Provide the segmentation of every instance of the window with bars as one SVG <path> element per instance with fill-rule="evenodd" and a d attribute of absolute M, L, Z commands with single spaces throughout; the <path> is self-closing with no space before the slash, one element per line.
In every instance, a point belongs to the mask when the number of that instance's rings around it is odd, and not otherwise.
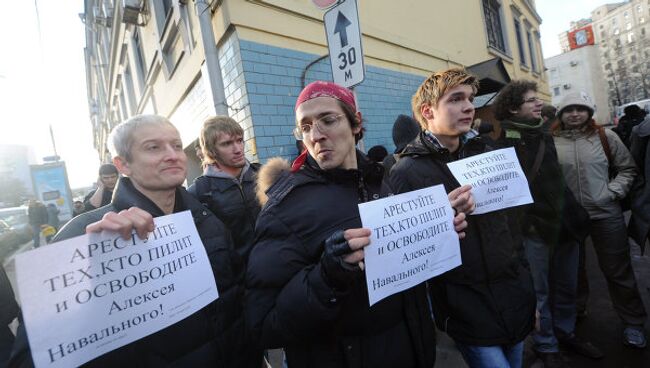
<path fill-rule="evenodd" d="M 501 18 L 501 5 L 498 0 L 483 0 L 483 7 L 486 25 L 487 36 L 488 40 L 488 45 L 502 52 L 506 52 L 505 42 L 503 32 Z"/>

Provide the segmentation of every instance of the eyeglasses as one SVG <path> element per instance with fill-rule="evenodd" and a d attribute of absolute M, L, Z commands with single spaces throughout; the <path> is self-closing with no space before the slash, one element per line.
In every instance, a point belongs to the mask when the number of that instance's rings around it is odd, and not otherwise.
<path fill-rule="evenodd" d="M 320 133 L 325 134 L 337 127 L 341 119 L 341 118 L 345 116 L 344 114 L 335 115 L 327 115 L 318 119 L 315 119 L 310 122 L 302 123 L 294 129 L 294 135 L 297 140 L 303 140 L 312 133 L 314 126 Z"/>
<path fill-rule="evenodd" d="M 539 97 L 535 96 L 536 97 L 532 97 L 523 100 L 523 103 L 535 103 L 541 101 L 542 101 Z"/>

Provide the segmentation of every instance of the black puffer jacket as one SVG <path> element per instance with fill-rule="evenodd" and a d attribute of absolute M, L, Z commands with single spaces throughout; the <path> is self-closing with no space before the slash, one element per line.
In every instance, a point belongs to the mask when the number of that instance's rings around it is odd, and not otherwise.
<path fill-rule="evenodd" d="M 246 305 L 248 323 L 259 336 L 261 345 L 266 348 L 285 347 L 289 367 L 413 367 L 432 368 L 435 358 L 435 338 L 424 286 L 420 285 L 387 298 L 370 307 L 364 273 L 357 271 L 352 286 L 343 291 L 332 288 L 323 277 L 320 260 L 323 252 L 323 241 L 335 231 L 362 227 L 357 204 L 388 194 L 388 188 L 382 184 L 383 168 L 378 164 L 371 163 L 357 150 L 359 170 L 321 170 L 310 157 L 297 173 L 289 173 L 287 161 L 273 160 L 261 169 L 257 195 L 271 185 L 262 201 L 266 203 L 258 219 L 256 230 L 256 241 L 248 263 Z"/>
<path fill-rule="evenodd" d="M 466 236 L 460 243 L 462 265 L 429 281 L 436 325 L 456 340 L 466 344 L 484 346 L 516 343 L 523 340 L 533 327 L 535 306 L 535 297 L 530 273 L 521 265 L 520 251 L 521 243 L 509 230 L 508 221 L 505 211 L 497 211 L 486 214 L 469 216 Z M 407 146 L 400 159 L 391 171 L 390 182 L 396 193 L 402 193 L 443 183 L 447 193 L 460 186 L 447 167 L 448 162 L 482 153 L 487 150 L 480 137 L 470 139 L 453 155 L 446 149 L 436 145 L 425 138 L 425 133 L 421 133 L 414 141 Z"/>
<path fill-rule="evenodd" d="M 520 228 L 525 236 L 534 232 L 542 238 L 547 245 L 554 246 L 561 243 L 568 239 L 583 241 L 589 234 L 589 216 L 586 210 L 582 207 L 566 184 L 552 136 L 540 128 L 521 128 L 524 124 L 502 121 L 501 126 L 503 130 L 500 138 L 493 143 L 494 148 L 514 147 L 523 170 L 528 180 L 529 186 L 534 203 L 526 206 L 517 207 L 512 210 L 512 218 L 518 220 Z M 541 141 L 544 146 L 543 157 L 537 173 L 531 173 L 537 156 Z"/>
<path fill-rule="evenodd" d="M 254 352 L 249 350 L 243 316 L 243 263 L 235 251 L 229 233 L 221 222 L 206 209 L 183 188 L 179 187 L 176 192 L 176 201 L 174 213 L 190 209 L 199 234 L 204 245 L 213 270 L 219 292 L 219 299 L 185 319 L 160 331 L 97 358 L 84 365 L 88 367 L 208 367 L 253 367 L 258 368 L 261 364 L 261 351 Z M 135 188 L 128 178 L 121 178 L 117 187 L 111 204 L 78 216 L 65 225 L 55 237 L 55 241 L 62 240 L 83 234 L 87 225 L 101 219 L 104 214 L 110 211 L 118 212 L 136 205 L 156 217 L 164 215 L 162 210 Z"/>
<path fill-rule="evenodd" d="M 198 177 L 187 190 L 215 214 L 226 226 L 232 234 L 236 250 L 243 259 L 247 261 L 254 239 L 255 223 L 261 207 L 256 197 L 256 181 L 259 164 L 250 164 L 244 170 L 241 180 L 237 180 L 220 171 L 210 171 L 210 167 L 205 175 Z"/>
<path fill-rule="evenodd" d="M 631 209 L 632 211 L 628 230 L 630 235 L 641 248 L 643 252 L 646 241 L 650 235 L 650 185 L 647 184 L 650 179 L 650 118 L 635 127 L 632 133 L 630 152 L 638 168 L 640 174 L 633 188 Z"/>

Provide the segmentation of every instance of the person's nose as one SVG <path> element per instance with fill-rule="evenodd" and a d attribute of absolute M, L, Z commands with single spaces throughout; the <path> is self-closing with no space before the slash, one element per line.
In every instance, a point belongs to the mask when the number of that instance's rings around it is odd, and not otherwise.
<path fill-rule="evenodd" d="M 325 136 L 321 131 L 318 125 L 314 124 L 311 129 L 309 137 L 312 142 L 317 142 L 325 138 Z"/>

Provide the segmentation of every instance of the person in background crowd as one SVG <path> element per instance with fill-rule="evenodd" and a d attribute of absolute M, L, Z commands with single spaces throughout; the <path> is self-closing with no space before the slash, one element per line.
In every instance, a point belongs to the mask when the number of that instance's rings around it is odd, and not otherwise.
<path fill-rule="evenodd" d="M 204 174 L 196 179 L 187 190 L 216 215 L 232 233 L 236 249 L 244 261 L 248 259 L 254 238 L 255 223 L 260 210 L 260 206 L 255 195 L 257 175 L 260 165 L 255 163 L 249 163 L 244 154 L 245 148 L 243 138 L 244 132 L 240 125 L 230 117 L 224 116 L 216 116 L 208 119 L 204 122 L 199 137 L 206 166 Z"/>
<path fill-rule="evenodd" d="M 606 278 L 611 300 L 618 315 L 625 325 L 623 341 L 626 346 L 641 348 L 647 346 L 643 326 L 647 317 L 639 291 L 631 263 L 626 226 L 619 200 L 625 197 L 632 185 L 636 174 L 636 170 L 632 157 L 616 134 L 597 125 L 593 118 L 595 107 L 590 96 L 583 92 L 567 94 L 559 104 L 558 122 L 553 126 L 552 130 L 560 164 L 567 184 L 581 204 L 588 211 L 591 221 L 590 234 L 600 268 Z M 584 243 L 582 241 L 578 279 L 578 296 L 577 304 L 579 312 L 581 307 L 585 314 L 589 288 L 586 272 Z"/>
<path fill-rule="evenodd" d="M 48 203 L 47 208 L 48 219 L 47 224 L 53 228 L 54 233 L 59 230 L 60 224 L 59 215 L 60 211 L 54 203 Z M 49 244 L 54 234 L 46 237 L 46 242 Z"/>
<path fill-rule="evenodd" d="M 388 152 L 384 146 L 380 145 L 377 145 L 370 148 L 367 153 L 368 158 L 374 162 L 379 163 L 381 163 L 388 154 Z"/>
<path fill-rule="evenodd" d="M 241 279 L 243 263 L 235 251 L 230 235 L 221 221 L 209 212 L 181 186 L 186 177 L 186 157 L 178 130 L 165 117 L 153 115 L 138 115 L 115 127 L 109 137 L 109 148 L 116 166 L 123 175 L 115 189 L 110 205 L 79 215 L 66 224 L 55 237 L 55 241 L 63 240 L 89 232 L 108 230 L 118 232 L 127 240 L 134 230 L 141 239 L 154 229 L 153 218 L 189 210 L 208 256 L 219 292 L 219 298 L 199 311 L 171 326 L 98 357 L 84 365 L 88 367 L 166 367 L 246 367 L 246 363 L 254 358 L 249 352 L 249 343 L 246 339 L 242 308 L 243 284 Z M 24 327 L 20 327 L 12 359 L 16 366 L 32 366 Z M 261 353 L 256 364 L 251 366 L 260 367 L 262 363 Z"/>
<path fill-rule="evenodd" d="M 416 120 L 409 116 L 405 115 L 399 115 L 394 122 L 392 129 L 392 138 L 396 147 L 394 153 L 385 157 L 382 163 L 385 169 L 385 178 L 389 175 L 392 167 L 398 159 L 398 155 L 402 152 L 406 145 L 412 141 L 420 132 L 420 127 Z"/>
<path fill-rule="evenodd" d="M 362 228 L 357 204 L 391 194 L 383 180 L 383 167 L 369 160 L 354 144 L 363 137 L 362 120 L 351 91 L 334 83 L 318 81 L 306 86 L 299 95 L 295 106 L 296 118 L 295 136 L 304 142 L 306 149 L 292 165 L 281 159 L 270 160 L 260 171 L 258 182 L 258 196 L 263 206 L 256 226 L 256 241 L 248 263 L 246 304 L 248 327 L 252 328 L 264 348 L 285 347 L 288 367 L 387 367 L 432 367 L 435 359 L 435 335 L 424 283 L 391 296 L 370 307 L 363 268 L 364 249 L 369 243 L 370 230 Z M 466 225 L 463 212 L 474 205 L 467 187 L 449 194 L 452 204 L 459 212 L 454 221 L 455 229 L 460 232 Z"/>
<path fill-rule="evenodd" d="M 99 171 L 99 175 L 97 183 L 98 187 L 86 195 L 84 201 L 85 211 L 90 211 L 109 204 L 111 201 L 112 194 L 118 180 L 118 169 L 112 164 L 108 163 L 100 166 Z"/>
<path fill-rule="evenodd" d="M 492 105 L 495 117 L 501 121 L 501 135 L 495 142 L 495 148 L 514 147 L 529 184 L 534 203 L 512 209 L 513 215 L 508 217 L 514 222 L 511 231 L 520 231 L 533 278 L 537 300 L 537 310 L 539 314 L 539 329 L 533 332 L 534 350 L 547 367 L 562 367 L 567 366 L 559 349 L 559 343 L 576 352 L 598 358 L 603 354 L 590 343 L 579 339 L 575 334 L 577 273 L 579 249 L 578 244 L 588 236 L 589 216 L 576 200 L 565 182 L 552 137 L 542 129 L 541 113 L 543 102 L 537 95 L 537 86 L 535 82 L 523 80 L 513 80 L 503 88 Z"/>
<path fill-rule="evenodd" d="M 645 245 L 650 235 L 650 185 L 647 184 L 650 179 L 650 119 L 646 119 L 632 130 L 630 152 L 639 170 L 638 184 L 639 188 L 635 193 L 631 200 L 631 207 L 632 213 L 628 228 L 630 237 L 641 247 L 642 253 L 645 248 Z"/>
<path fill-rule="evenodd" d="M 85 208 L 83 202 L 78 200 L 75 200 L 73 203 L 73 217 L 75 217 L 85 212 Z"/>
<path fill-rule="evenodd" d="M 8 325 L 19 315 L 19 308 L 16 302 L 11 283 L 8 278 L 2 265 L 0 265 L 0 367 L 7 367 L 14 340 L 14 335 Z"/>
<path fill-rule="evenodd" d="M 631 143 L 631 135 L 633 128 L 642 122 L 647 114 L 647 112 L 636 104 L 635 104 L 624 107 L 624 115 L 620 118 L 617 126 L 612 129 L 615 133 L 617 133 L 621 140 L 629 150 Z"/>
<path fill-rule="evenodd" d="M 28 216 L 29 222 L 32 228 L 33 236 L 33 247 L 37 248 L 40 246 L 41 228 L 42 225 L 47 224 L 48 218 L 48 214 L 46 206 L 41 202 L 33 199 L 29 201 L 28 208 Z"/>
<path fill-rule="evenodd" d="M 541 112 L 541 116 L 543 123 L 542 128 L 545 132 L 549 132 L 550 131 L 552 126 L 556 119 L 556 116 L 557 110 L 554 106 L 546 104 L 543 105 Z"/>
<path fill-rule="evenodd" d="M 433 312 L 438 328 L 454 339 L 467 364 L 471 367 L 522 367 L 524 340 L 533 328 L 535 316 L 535 295 L 530 274 L 524 267 L 518 254 L 522 242 L 509 232 L 506 211 L 496 211 L 485 214 L 469 216 L 466 236 L 460 243 L 462 265 L 429 281 Z M 411 100 L 413 111 L 423 130 L 403 151 L 390 176 L 390 183 L 396 194 L 424 188 L 443 183 L 448 192 L 460 186 L 447 167 L 449 162 L 489 151 L 483 141 L 471 127 L 475 110 L 472 102 L 478 88 L 478 80 L 463 69 L 454 68 L 434 73 L 423 82 Z"/>

